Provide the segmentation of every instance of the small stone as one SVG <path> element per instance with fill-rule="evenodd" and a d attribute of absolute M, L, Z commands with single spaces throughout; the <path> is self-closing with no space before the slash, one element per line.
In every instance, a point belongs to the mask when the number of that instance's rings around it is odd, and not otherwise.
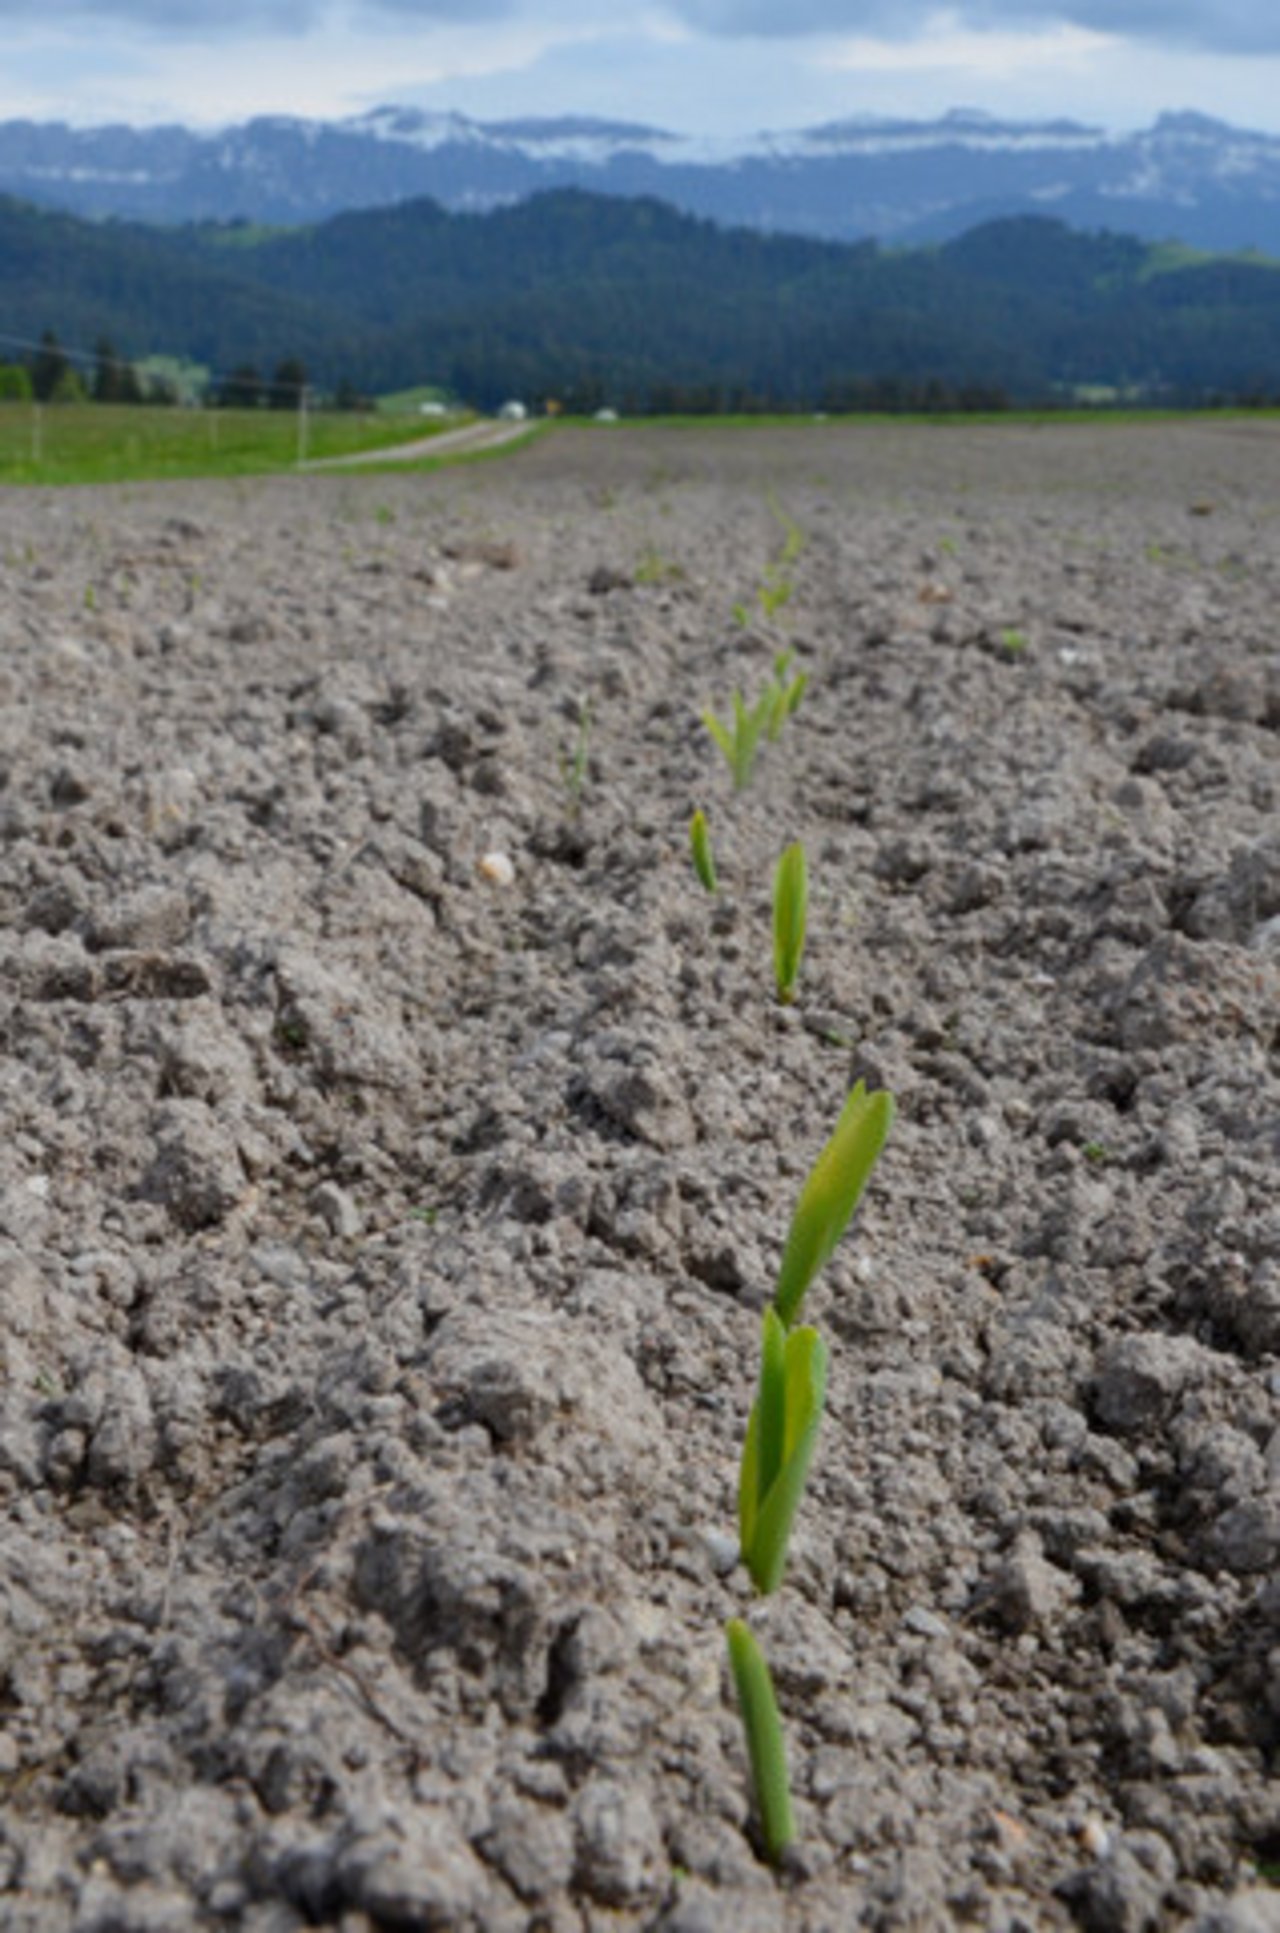
<path fill-rule="evenodd" d="M 345 1239 L 354 1238 L 362 1232 L 364 1218 L 348 1193 L 333 1182 L 324 1182 L 314 1190 L 311 1197 L 311 1207 L 326 1224 L 334 1236 Z"/>
<path fill-rule="evenodd" d="M 284 1289 L 304 1289 L 309 1279 L 309 1270 L 305 1259 L 299 1251 L 288 1244 L 276 1242 L 264 1242 L 256 1245 L 250 1252 L 250 1259 L 263 1278 Z"/>
<path fill-rule="evenodd" d="M 154 1126 L 158 1147 L 157 1155 L 141 1181 L 138 1192 L 142 1199 L 161 1202 L 177 1225 L 190 1233 L 218 1224 L 231 1212 L 245 1191 L 246 1178 L 233 1138 L 227 1133 L 212 1109 L 201 1101 L 183 1099 L 168 1102 L 157 1110 Z"/>
<path fill-rule="evenodd" d="M 1045 1558 L 1039 1539 L 1030 1532 L 1021 1535 L 991 1578 L 983 1594 L 983 1601 L 988 1609 L 1006 1629 L 1019 1632 L 1049 1620 L 1077 1595 L 1077 1583 Z"/>
<path fill-rule="evenodd" d="M 1206 1353 L 1190 1338 L 1159 1335 L 1130 1335 L 1108 1345 L 1103 1351 L 1096 1372 L 1094 1387 L 1095 1410 L 1104 1425 L 1124 1435 L 1141 1432 L 1166 1421 L 1186 1387 L 1202 1379 Z"/>
<path fill-rule="evenodd" d="M 915 1635 L 937 1640 L 946 1640 L 950 1634 L 947 1622 L 924 1606 L 917 1605 L 909 1607 L 902 1619 L 903 1628 Z"/>
<path fill-rule="evenodd" d="M 1226 1511 L 1214 1525 L 1209 1542 L 1212 1555 L 1227 1569 L 1237 1574 L 1251 1575 L 1269 1571 L 1280 1557 L 1280 1496 L 1273 1494 L 1248 1499 Z"/>
<path fill-rule="evenodd" d="M 740 1547 L 738 1538 L 723 1532 L 709 1531 L 704 1534 L 703 1542 L 713 1571 L 717 1576 L 727 1576 L 733 1571 L 739 1559 Z"/>
<path fill-rule="evenodd" d="M 503 887 L 507 887 L 513 884 L 515 879 L 515 867 L 509 855 L 499 850 L 491 850 L 482 855 L 477 864 L 477 870 L 481 877 L 493 884 Z"/>

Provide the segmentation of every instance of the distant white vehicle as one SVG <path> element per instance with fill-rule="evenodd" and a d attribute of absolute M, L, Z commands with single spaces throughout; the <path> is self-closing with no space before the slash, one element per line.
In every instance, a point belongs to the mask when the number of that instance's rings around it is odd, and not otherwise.
<path fill-rule="evenodd" d="M 449 413 L 447 406 L 439 401 L 423 401 L 418 405 L 419 413 L 424 418 L 438 419 L 446 417 Z"/>
<path fill-rule="evenodd" d="M 522 402 L 515 400 L 511 400 L 504 403 L 498 411 L 499 420 L 511 422 L 526 421 L 528 414 L 527 406 Z"/>
<path fill-rule="evenodd" d="M 594 421 L 601 424 L 617 423 L 619 419 L 618 412 L 610 407 L 598 409 L 594 416 Z"/>

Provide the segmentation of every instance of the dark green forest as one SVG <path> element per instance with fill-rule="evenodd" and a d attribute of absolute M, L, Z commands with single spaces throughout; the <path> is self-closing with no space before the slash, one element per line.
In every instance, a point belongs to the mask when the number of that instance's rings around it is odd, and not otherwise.
<path fill-rule="evenodd" d="M 96 224 L 0 200 L 0 333 L 12 344 L 54 333 L 64 346 L 110 341 L 124 358 L 177 354 L 241 378 L 290 366 L 326 393 L 376 393 L 430 382 L 483 409 L 516 395 L 534 405 L 553 397 L 569 410 L 704 410 L 996 407 L 1064 403 L 1101 389 L 1124 401 L 1186 405 L 1280 400 L 1280 265 L 1153 248 L 1123 236 L 1077 233 L 1048 218 L 991 222 L 945 245 L 911 249 L 826 243 L 717 227 L 650 200 L 614 200 L 571 189 L 481 215 L 451 215 L 429 200 L 341 216 L 314 227 L 271 233 L 236 224 L 162 229 L 111 221 Z"/>

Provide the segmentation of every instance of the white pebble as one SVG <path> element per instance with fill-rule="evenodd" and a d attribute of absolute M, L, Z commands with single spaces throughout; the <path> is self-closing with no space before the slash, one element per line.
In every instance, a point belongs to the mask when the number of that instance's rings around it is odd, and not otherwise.
<path fill-rule="evenodd" d="M 478 862 L 477 869 L 481 876 L 496 885 L 509 886 L 515 881 L 515 870 L 512 860 L 506 853 L 496 850 L 485 853 Z"/>

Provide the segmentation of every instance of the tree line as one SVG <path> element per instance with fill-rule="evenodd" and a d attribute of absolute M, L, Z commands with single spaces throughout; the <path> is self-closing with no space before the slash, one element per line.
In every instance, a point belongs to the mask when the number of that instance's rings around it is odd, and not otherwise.
<path fill-rule="evenodd" d="M 51 404 L 89 402 L 120 405 L 177 406 L 183 399 L 176 383 L 165 373 L 143 369 L 119 353 L 109 336 L 99 336 L 87 365 L 64 347 L 54 329 L 43 330 L 38 346 L 26 360 L 0 364 L 0 400 Z M 297 410 L 310 394 L 307 368 L 300 358 L 288 355 L 278 361 L 269 377 L 251 363 L 241 363 L 207 387 L 200 399 L 207 407 Z M 366 402 L 346 385 L 342 397 L 335 399 L 338 407 L 361 407 Z"/>
<path fill-rule="evenodd" d="M 1181 406 L 1272 401 L 1280 394 L 1280 268 L 1263 262 L 1169 261 L 1132 238 L 1074 232 L 1044 216 L 991 222 L 938 247 L 894 250 L 721 229 L 650 201 L 621 201 L 567 190 L 483 215 L 450 214 L 428 201 L 348 214 L 316 227 L 237 240 L 215 224 L 170 231 L 80 223 L 0 200 L 0 312 L 7 328 L 35 337 L 51 318 L 67 340 L 98 341 L 99 354 L 59 367 L 56 338 L 26 367 L 34 395 L 79 393 L 107 400 L 132 396 L 130 366 L 146 400 L 168 401 L 163 380 L 109 351 L 114 343 L 170 352 L 222 372 L 201 400 L 231 407 L 295 409 L 305 397 L 355 406 L 368 394 L 429 385 L 487 411 L 514 397 L 535 408 L 553 399 L 572 412 L 958 411 L 1070 404 L 1078 395 Z"/>

